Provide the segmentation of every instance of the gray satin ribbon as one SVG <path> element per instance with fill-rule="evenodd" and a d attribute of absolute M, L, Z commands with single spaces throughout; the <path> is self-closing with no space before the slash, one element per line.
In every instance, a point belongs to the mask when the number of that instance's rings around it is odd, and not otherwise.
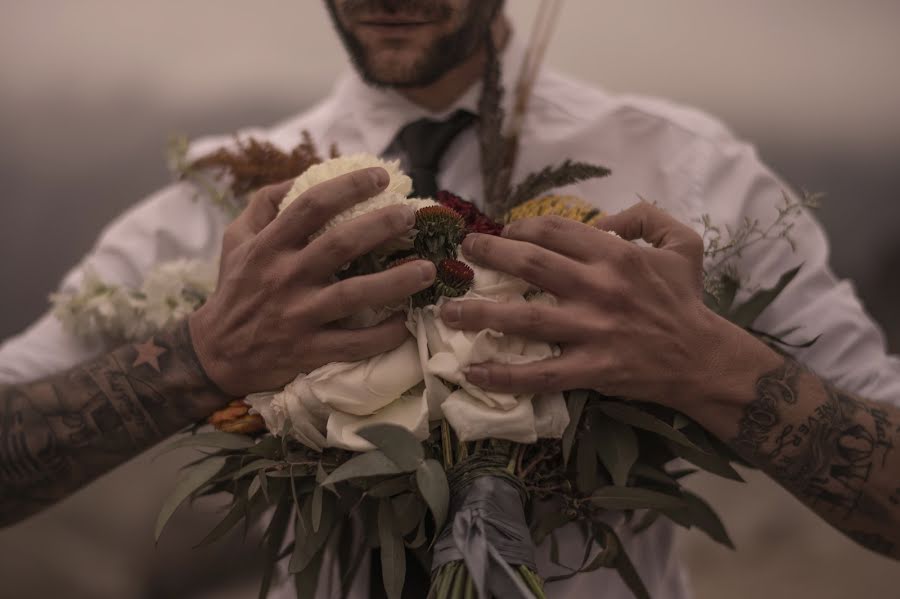
<path fill-rule="evenodd" d="M 504 477 L 493 475 L 484 475 L 473 478 L 465 488 L 454 494 L 451 505 L 452 522 L 445 527 L 435 544 L 431 572 L 452 561 L 464 561 L 479 597 L 485 599 L 492 597 L 518 599 L 534 599 L 533 595 L 511 565 L 524 565 L 536 571 L 533 542 L 525 518 L 522 497 L 513 482 Z"/>

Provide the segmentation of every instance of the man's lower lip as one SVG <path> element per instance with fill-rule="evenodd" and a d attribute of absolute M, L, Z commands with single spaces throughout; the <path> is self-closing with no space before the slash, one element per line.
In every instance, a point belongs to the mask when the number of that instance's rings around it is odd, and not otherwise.
<path fill-rule="evenodd" d="M 420 27 L 434 24 L 434 22 L 362 22 L 358 25 L 365 27 L 388 29 L 398 29 Z"/>

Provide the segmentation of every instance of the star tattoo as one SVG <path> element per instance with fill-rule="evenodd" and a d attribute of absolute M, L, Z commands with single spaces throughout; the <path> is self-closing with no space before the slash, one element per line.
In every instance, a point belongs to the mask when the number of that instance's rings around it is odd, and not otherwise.
<path fill-rule="evenodd" d="M 151 366 L 156 372 L 160 372 L 159 357 L 167 351 L 165 348 L 156 345 L 153 336 L 148 341 L 142 344 L 134 344 L 133 348 L 137 351 L 137 355 L 132 367 L 137 367 L 143 364 Z"/>

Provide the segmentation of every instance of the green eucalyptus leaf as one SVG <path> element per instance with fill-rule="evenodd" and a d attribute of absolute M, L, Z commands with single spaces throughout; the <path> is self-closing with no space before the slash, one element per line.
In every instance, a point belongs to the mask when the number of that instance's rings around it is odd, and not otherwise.
<path fill-rule="evenodd" d="M 275 436 L 270 435 L 262 438 L 260 441 L 253 446 L 249 448 L 249 452 L 262 457 L 274 460 L 282 459 L 282 442 L 280 438 Z"/>
<path fill-rule="evenodd" d="M 740 482 L 744 482 L 742 477 L 731 465 L 727 460 L 711 453 L 692 449 L 670 441 L 666 441 L 666 445 L 673 454 L 693 464 L 701 469 L 734 481 Z"/>
<path fill-rule="evenodd" d="M 689 438 L 672 426 L 650 414 L 634 406 L 619 402 L 602 401 L 595 404 L 604 414 L 616 420 L 640 429 L 655 433 L 677 443 L 690 447 L 696 448 Z"/>
<path fill-rule="evenodd" d="M 736 278 L 724 273 L 720 278 L 720 287 L 718 299 L 719 309 L 717 313 L 721 315 L 728 314 L 732 308 L 736 294 L 740 286 L 740 281 Z"/>
<path fill-rule="evenodd" d="M 432 458 L 421 463 L 416 470 L 416 482 L 420 492 L 432 513 L 435 523 L 435 534 L 439 534 L 443 529 L 448 513 L 450 492 L 445 472 L 441 464 Z"/>
<path fill-rule="evenodd" d="M 335 502 L 332 495 L 323 493 L 319 529 L 314 531 L 312 525 L 312 498 L 307 498 L 300 512 L 298 525 L 294 528 L 299 531 L 295 543 L 295 548 L 289 564 L 289 572 L 293 574 L 304 570 L 323 549 L 326 541 L 336 521 L 336 515 Z M 298 536 L 303 532 L 303 537 Z"/>
<path fill-rule="evenodd" d="M 692 420 L 685 415 L 679 412 L 676 412 L 673 419 L 673 427 L 677 430 L 681 430 L 692 424 Z"/>
<path fill-rule="evenodd" d="M 422 518 L 419 522 L 417 529 L 416 534 L 413 540 L 407 544 L 411 549 L 417 549 L 423 546 L 427 540 L 426 531 L 426 519 Z"/>
<path fill-rule="evenodd" d="M 568 465 L 575 439 L 581 420 L 584 409 L 590 394 L 588 390 L 576 390 L 568 393 L 567 406 L 570 418 L 569 423 L 564 432 L 562 439 L 562 449 L 563 453 L 564 467 Z"/>
<path fill-rule="evenodd" d="M 254 459 L 254 460 L 246 464 L 227 476 L 231 479 L 239 479 L 248 474 L 256 475 L 259 470 L 280 465 L 281 463 L 273 460 L 265 459 Z"/>
<path fill-rule="evenodd" d="M 402 474 L 403 470 L 379 450 L 373 450 L 355 456 L 342 464 L 331 473 L 322 484 L 333 485 L 350 479 L 377 476 Z"/>
<path fill-rule="evenodd" d="M 638 463 L 633 466 L 632 472 L 635 476 L 660 484 L 676 488 L 680 487 L 679 482 L 668 473 L 661 469 L 642 463 Z"/>
<path fill-rule="evenodd" d="M 403 475 L 381 481 L 377 483 L 367 490 L 366 494 L 372 497 L 378 498 L 389 497 L 412 490 L 410 482 L 410 477 L 407 473 Z"/>
<path fill-rule="evenodd" d="M 531 526 L 532 539 L 536 546 L 541 544 L 551 532 L 571 522 L 571 517 L 563 510 L 549 510 L 541 512 Z"/>
<path fill-rule="evenodd" d="M 313 533 L 318 532 L 321 522 L 322 514 L 323 492 L 323 488 L 321 485 L 317 485 L 313 492 L 311 500 L 311 522 Z"/>
<path fill-rule="evenodd" d="M 397 526 L 397 531 L 404 537 L 415 529 L 424 515 L 425 506 L 419 497 L 413 493 L 405 493 L 388 499 L 391 503 Z"/>
<path fill-rule="evenodd" d="M 606 486 L 597 490 L 591 495 L 590 500 L 595 506 L 605 509 L 619 511 L 623 510 L 652 509 L 664 510 L 668 509 L 675 510 L 683 509 L 685 505 L 684 499 L 679 496 L 675 496 L 665 493 L 642 488 L 610 486 Z"/>
<path fill-rule="evenodd" d="M 594 418 L 590 434 L 595 437 L 595 444 L 597 453 L 610 475 L 614 484 L 623 487 L 627 485 L 629 474 L 639 455 L 638 440 L 636 435 L 631 427 L 616 420 L 605 418 Z"/>
<path fill-rule="evenodd" d="M 424 459 L 424 452 L 421 442 L 409 431 L 403 427 L 391 424 L 376 424 L 357 431 L 358 435 L 371 443 L 400 468 L 404 472 L 414 472 L 418 466 Z"/>
<path fill-rule="evenodd" d="M 398 526 L 396 522 L 390 500 L 382 498 L 379 502 L 378 515 L 378 527 L 381 552 L 381 562 L 384 587 L 388 599 L 401 599 L 406 573 L 405 550 L 403 540 L 398 531 Z"/>
<path fill-rule="evenodd" d="M 292 503 L 289 497 L 281 497 L 276 508 L 265 534 L 264 568 L 259 593 L 259 599 L 265 599 L 268 594 L 281 547 L 283 543 L 292 511 Z"/>
<path fill-rule="evenodd" d="M 315 599 L 324 555 L 324 551 L 319 551 L 310 560 L 303 569 L 294 574 L 294 584 L 297 599 Z"/>
<path fill-rule="evenodd" d="M 640 519 L 632 529 L 632 534 L 637 535 L 645 531 L 659 519 L 661 512 L 654 510 L 646 510 Z"/>
<path fill-rule="evenodd" d="M 225 465 L 226 461 L 225 457 L 215 457 L 202 462 L 188 469 L 183 470 L 179 479 L 172 493 L 163 504 L 157 517 L 154 533 L 154 540 L 158 541 L 164 527 L 179 506 L 191 495 L 200 489 L 218 474 Z"/>
<path fill-rule="evenodd" d="M 623 545 L 612 528 L 609 526 L 607 534 L 615 538 L 618 545 L 618 551 L 613 565 L 626 585 L 634 595 L 636 599 L 652 599 L 639 574 L 630 559 Z"/>
<path fill-rule="evenodd" d="M 576 461 L 576 485 L 583 493 L 590 494 L 602 484 L 598 474 L 598 458 L 597 439 L 593 434 L 585 433 L 580 436 L 575 457 Z"/>
<path fill-rule="evenodd" d="M 248 510 L 249 502 L 246 494 L 246 490 L 249 484 L 245 484 L 242 489 L 238 489 L 235 494 L 231 505 L 225 516 L 194 548 L 201 548 L 219 539 L 233 528 L 235 525 L 248 516 Z"/>
<path fill-rule="evenodd" d="M 688 491 L 683 491 L 683 495 L 687 505 L 688 516 L 692 524 L 704 532 L 713 540 L 731 549 L 735 548 L 733 543 L 729 536 L 725 527 L 720 518 L 708 503 L 700 497 Z"/>
<path fill-rule="evenodd" d="M 802 264 L 782 274 L 774 287 L 758 291 L 751 296 L 747 301 L 739 305 L 732 310 L 728 317 L 729 320 L 738 326 L 745 328 L 751 326 L 759 316 L 780 294 L 789 283 L 795 278 L 802 266 Z"/>
<path fill-rule="evenodd" d="M 167 452 L 181 448 L 188 447 L 208 447 L 227 450 L 237 450 L 246 449 L 252 447 L 255 443 L 254 439 L 244 435 L 221 432 L 210 432 L 191 435 L 180 438 L 167 445 L 162 452 Z"/>

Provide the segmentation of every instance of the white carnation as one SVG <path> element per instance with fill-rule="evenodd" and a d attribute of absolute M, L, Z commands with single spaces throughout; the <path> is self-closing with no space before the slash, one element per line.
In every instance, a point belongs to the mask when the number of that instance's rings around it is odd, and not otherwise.
<path fill-rule="evenodd" d="M 433 200 L 407 197 L 412 192 L 412 183 L 410 178 L 400 170 L 399 161 L 385 161 L 371 154 L 356 154 L 332 159 L 313 166 L 296 178 L 292 187 L 280 205 L 279 212 L 282 212 L 302 194 L 314 186 L 337 177 L 357 170 L 375 167 L 381 167 L 389 173 L 390 181 L 385 190 L 369 199 L 359 203 L 332 218 L 313 237 L 321 234 L 337 225 L 367 213 L 392 205 L 407 205 L 416 209 L 437 204 Z"/>

